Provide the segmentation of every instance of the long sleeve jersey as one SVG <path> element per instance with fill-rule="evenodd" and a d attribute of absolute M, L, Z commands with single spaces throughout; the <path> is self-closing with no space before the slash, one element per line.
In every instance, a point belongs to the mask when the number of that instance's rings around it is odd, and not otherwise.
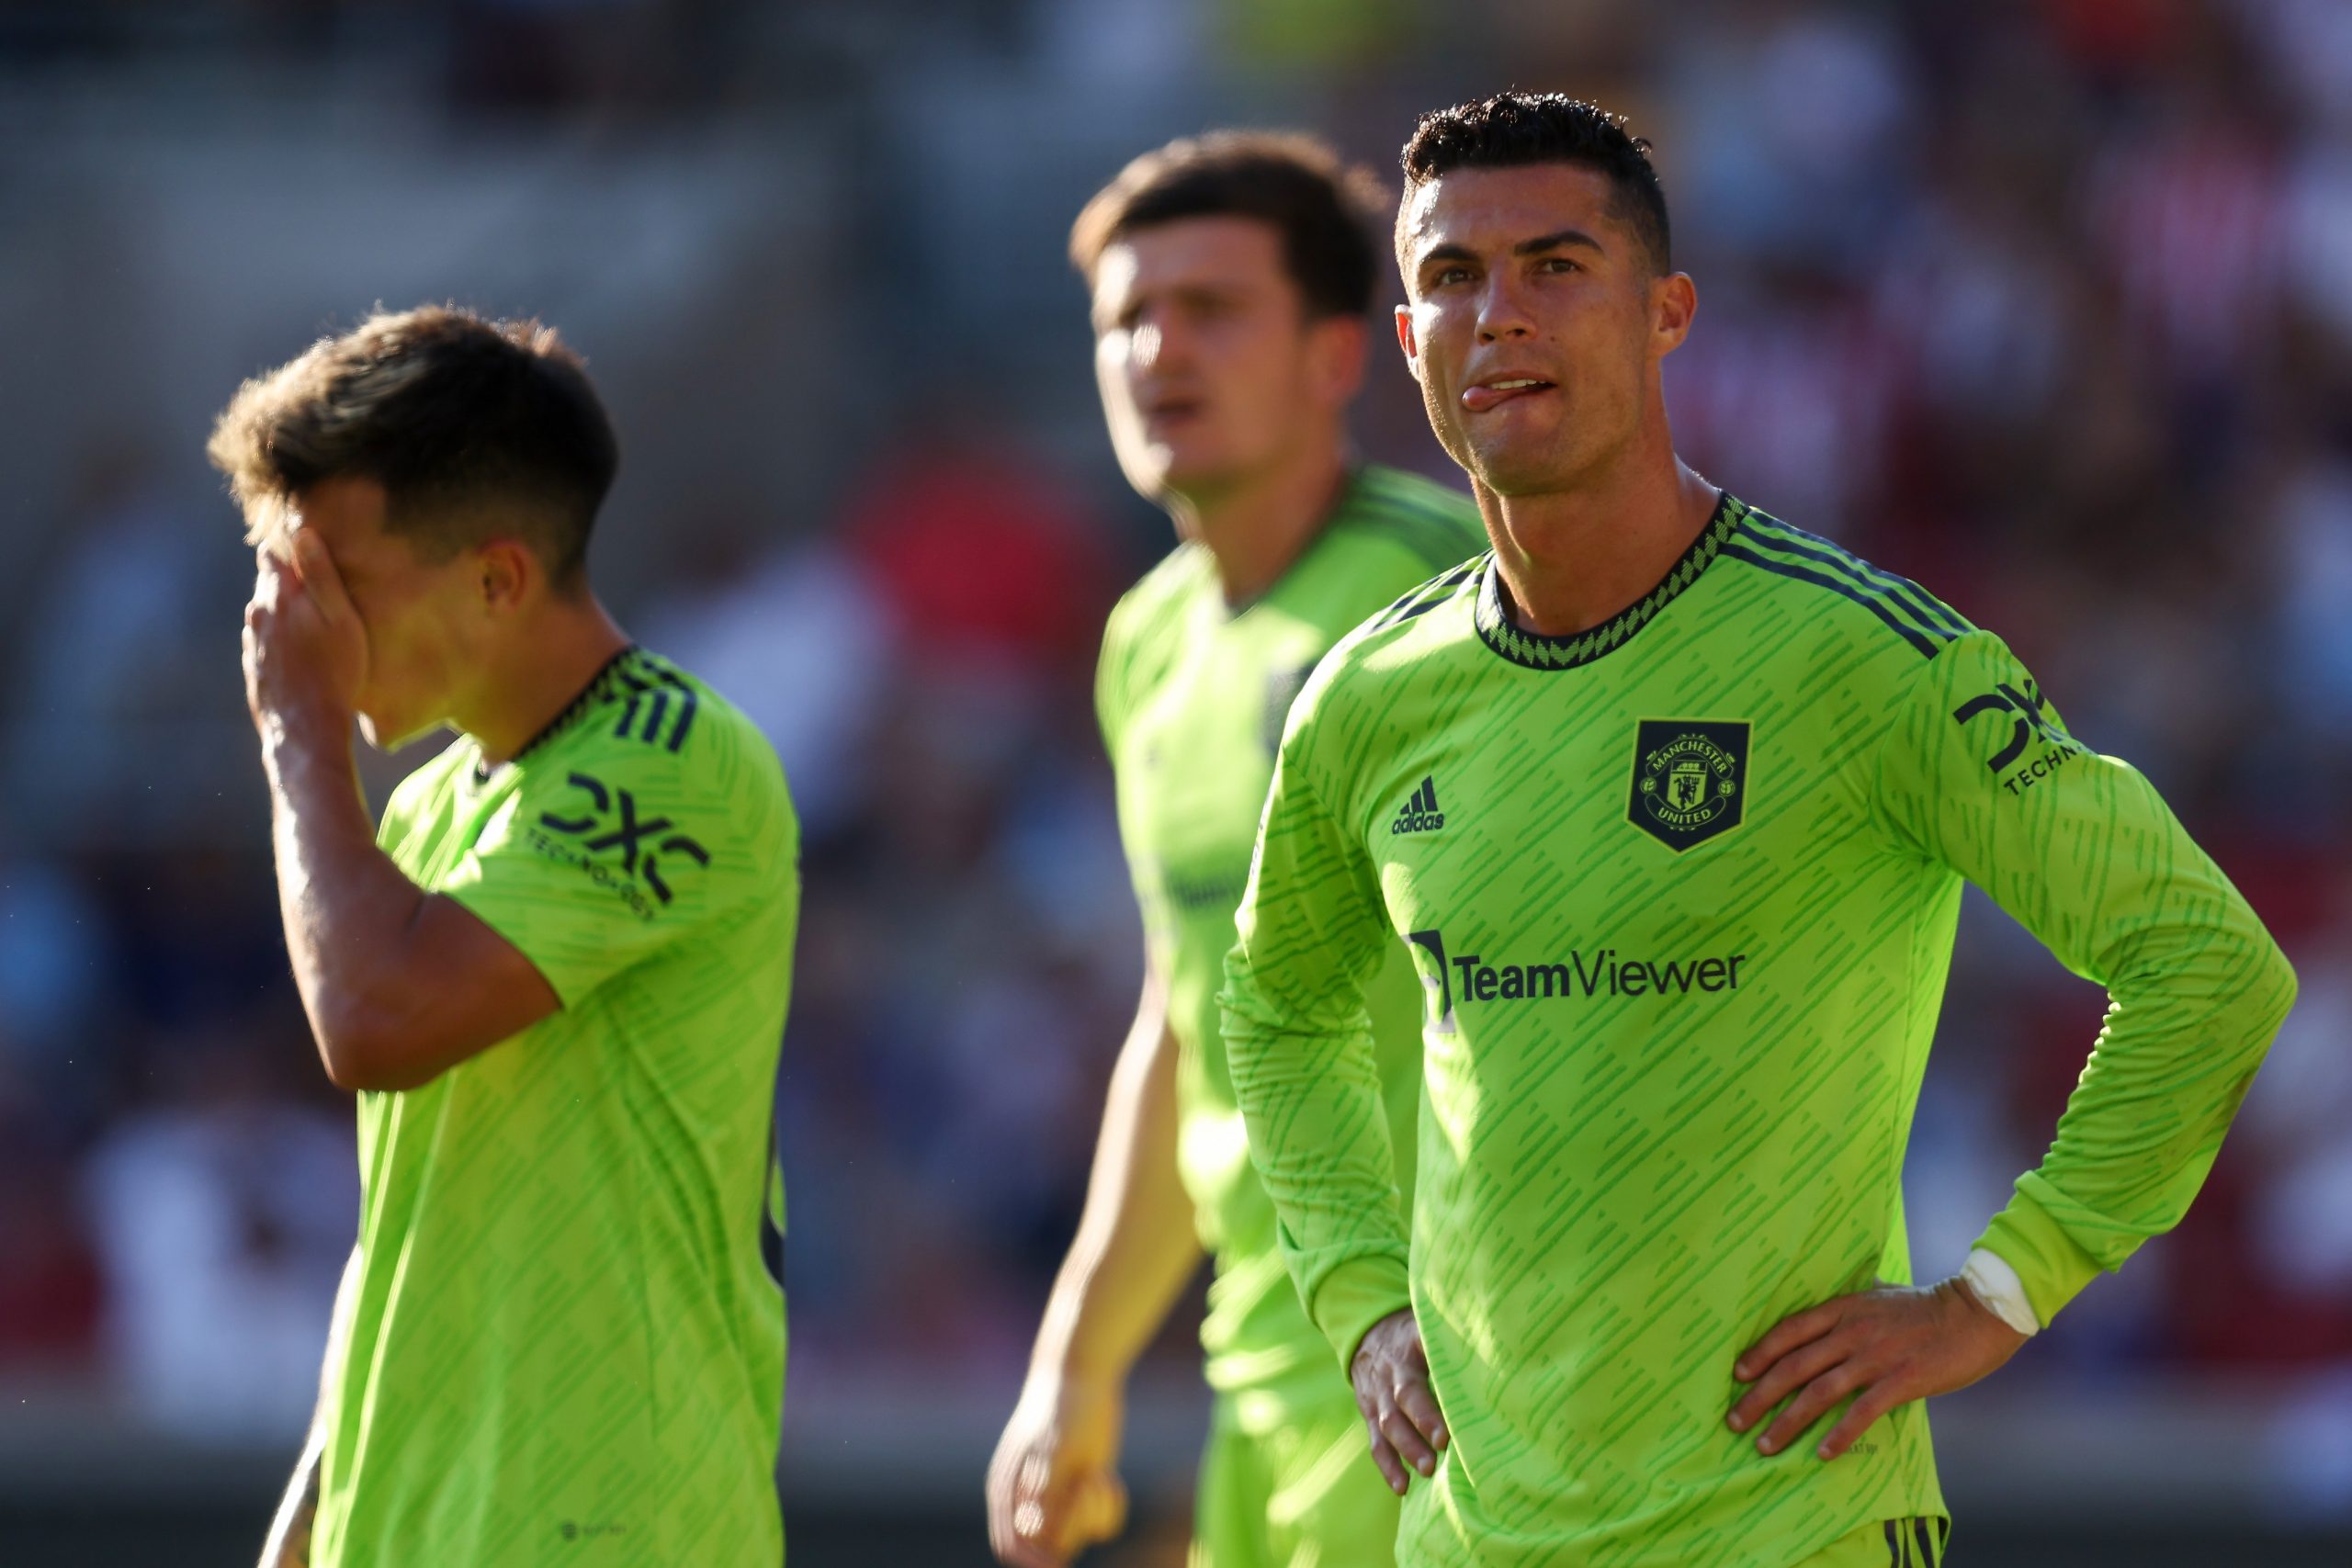
<path fill-rule="evenodd" d="M 1334 647 L 1291 714 L 1221 998 L 1232 1083 L 1302 1299 L 1344 1362 L 1373 1322 L 1411 1304 L 1453 1438 L 1437 1475 L 1408 1498 L 1398 1562 L 1688 1567 L 1789 1563 L 1873 1521 L 1944 1513 L 1922 1405 L 1900 1408 L 1833 1464 L 1801 1445 L 1769 1459 L 1726 1426 L 1736 1355 L 1781 1317 L 1842 1293 L 1910 1279 L 1899 1182 L 1906 1140 L 1946 981 L 1963 879 L 1979 885 L 2074 971 L 2108 987 L 2112 1006 L 2052 1146 L 1981 1241 L 2014 1267 L 2042 1320 L 2184 1213 L 2294 992 L 2291 971 L 2245 902 L 2134 769 L 2081 746 L 2008 648 L 1920 589 L 1728 497 L 1657 589 L 1611 621 L 1573 639 L 1529 635 L 1508 619 L 1490 556 L 1438 578 Z M 1409 1224 L 1393 1181 L 1360 998 L 1364 979 L 1400 942 L 1427 993 L 1418 1185 Z"/>
<path fill-rule="evenodd" d="M 1196 543 L 1180 546 L 1123 599 L 1107 626 L 1097 683 L 1097 707 L 1116 781 L 1120 826 L 1152 960 L 1168 980 L 1170 1028 L 1178 1046 L 1179 1170 L 1216 1267 L 1202 1330 L 1207 1380 L 1221 1392 L 1250 1391 L 1266 1418 L 1351 1396 L 1301 1303 L 1276 1246 L 1273 1213 L 1252 1167 L 1227 1071 L 1216 997 L 1288 705 L 1322 654 L 1363 619 L 1434 570 L 1473 557 L 1487 542 L 1475 506 L 1464 494 L 1391 469 L 1369 466 L 1353 473 L 1320 534 L 1283 576 L 1246 607 L 1228 606 L 1208 552 Z M 1391 1126 L 1409 1133 L 1418 1111 L 1419 990 L 1408 958 L 1399 950 L 1367 982 L 1364 1002 Z M 1396 1184 L 1409 1190 L 1411 1146 L 1399 1140 Z"/>

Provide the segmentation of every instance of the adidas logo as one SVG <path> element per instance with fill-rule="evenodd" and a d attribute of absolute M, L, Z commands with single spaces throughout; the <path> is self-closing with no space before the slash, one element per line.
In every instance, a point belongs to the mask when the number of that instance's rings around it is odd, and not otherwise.
<path fill-rule="evenodd" d="M 1432 776 L 1426 776 L 1419 787 L 1400 811 L 1392 825 L 1392 834 L 1432 831 L 1444 828 L 1445 818 L 1439 807 Z"/>

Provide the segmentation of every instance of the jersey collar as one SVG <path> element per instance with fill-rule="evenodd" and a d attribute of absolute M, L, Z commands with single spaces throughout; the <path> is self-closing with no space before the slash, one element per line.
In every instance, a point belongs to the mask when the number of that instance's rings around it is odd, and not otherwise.
<path fill-rule="evenodd" d="M 1560 637 L 1531 632 L 1516 626 L 1503 610 L 1498 572 L 1491 552 L 1485 559 L 1475 604 L 1475 624 L 1481 640 L 1497 655 L 1527 668 L 1555 671 L 1588 664 L 1622 646 L 1699 578 L 1749 510 L 1725 490 L 1705 528 L 1651 592 L 1606 622 L 1573 637 Z"/>
<path fill-rule="evenodd" d="M 513 767 L 572 725 L 596 701 L 609 691 L 614 677 L 641 649 L 631 641 L 612 655 L 565 706 L 501 765 L 486 767 L 478 753 L 470 773 L 476 786 L 487 784 L 504 769 Z"/>

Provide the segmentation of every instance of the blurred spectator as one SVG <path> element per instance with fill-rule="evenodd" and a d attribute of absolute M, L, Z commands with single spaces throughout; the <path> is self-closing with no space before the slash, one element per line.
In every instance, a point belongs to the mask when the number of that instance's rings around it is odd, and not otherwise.
<path fill-rule="evenodd" d="M 2338 759 L 2352 753 L 2352 615 L 2346 613 L 2352 604 L 2352 449 L 2328 457 L 2310 456 L 2291 469 L 2278 505 L 2276 591 L 2280 603 L 2279 640 L 2272 653 L 2280 680 L 2313 733 L 2334 743 Z"/>
<path fill-rule="evenodd" d="M 1666 386 L 1678 441 L 1687 458 L 1712 479 L 1810 528 L 1851 536 L 1878 496 L 1892 434 L 1896 361 L 1894 342 L 1867 302 L 1826 273 L 1776 275 L 1769 291 L 1750 292 L 1736 285 L 1712 295 L 1706 333 L 1693 335 L 1677 354 Z"/>
<path fill-rule="evenodd" d="M 1089 674 L 1102 620 L 1117 592 L 1103 541 L 1051 466 L 1034 455 L 1024 461 L 1016 457 L 1004 432 L 990 427 L 981 392 L 958 387 L 935 393 L 913 410 L 846 507 L 840 533 L 892 617 L 891 629 L 901 655 L 927 673 L 973 662 L 1004 666 L 1011 681 Z"/>
<path fill-rule="evenodd" d="M 2253 1199 L 2252 1227 L 2257 1260 L 2280 1291 L 2304 1303 L 2304 1317 L 2318 1313 L 2331 1320 L 2321 1334 L 2335 1355 L 2352 1357 L 2352 928 L 2308 947 L 2301 973 L 2301 1001 L 2249 1098 L 2245 1114 L 2250 1150 L 2267 1179 Z"/>
<path fill-rule="evenodd" d="M 38 1126 L 36 1116 L 7 1079 L 5 1065 L 0 1065 L 0 1376 L 20 1381 L 29 1374 L 89 1380 L 101 1371 L 96 1359 L 102 1289 L 97 1262 L 76 1219 L 71 1193 L 74 1170 Z"/>
<path fill-rule="evenodd" d="M 863 786 L 868 737 L 888 666 L 889 629 L 863 575 L 831 545 L 796 543 L 759 552 L 741 525 L 721 521 L 700 532 L 697 545 L 683 552 L 678 579 L 636 624 L 642 642 L 707 681 L 745 713 L 775 746 L 783 763 L 805 837 L 829 831 Z"/>
<path fill-rule="evenodd" d="M 795 1207 L 791 1269 L 797 1341 L 816 1358 L 980 1366 L 1017 1364 L 1034 1320 L 1033 1291 L 1049 1275 L 1074 1224 L 1101 1098 L 1139 981 L 1141 942 L 1110 812 L 1108 778 L 1090 730 L 1047 697 L 1076 683 L 1066 664 L 1051 684 L 1015 677 L 1002 661 L 953 666 L 910 659 L 882 691 L 865 792 L 830 834 L 808 840 L 800 961 L 780 1073 L 787 1181 Z M 876 1321 L 899 1325 L 886 1349 L 871 1332 Z M 943 1267 L 958 1281 L 948 1311 L 939 1279 Z"/>
<path fill-rule="evenodd" d="M 281 1009 L 263 1009 L 217 1032 L 183 1035 L 154 1049 L 154 1097 L 111 1126 L 91 1151 L 85 1200 L 107 1287 L 107 1335 L 116 1376 L 130 1405 L 161 1428 L 198 1440 L 286 1443 L 300 1438 L 317 1398 L 321 1349 L 338 1279 L 357 1227 L 357 1176 L 348 1116 L 285 1091 L 280 1082 L 312 1066 L 306 1029 L 287 1023 Z"/>
<path fill-rule="evenodd" d="M 116 840 L 134 838 L 181 820 L 189 803 L 175 790 L 155 791 L 156 764 L 191 729 L 219 713 L 234 692 L 234 587 L 212 570 L 221 558 L 209 496 L 165 485 L 135 443 L 95 454 L 85 462 L 77 491 L 62 515 L 45 526 L 48 557 L 38 571 L 40 592 L 15 642 L 20 675 L 6 708 L 16 720 L 0 744 L 0 787 L 16 824 L 37 823 L 52 838 L 97 831 Z"/>
<path fill-rule="evenodd" d="M 28 857 L 0 861 L 0 1072 L 55 1097 L 62 1093 L 77 1049 L 85 1052 L 101 1019 L 111 953 L 107 950 L 103 912 L 79 876 L 57 863 Z"/>

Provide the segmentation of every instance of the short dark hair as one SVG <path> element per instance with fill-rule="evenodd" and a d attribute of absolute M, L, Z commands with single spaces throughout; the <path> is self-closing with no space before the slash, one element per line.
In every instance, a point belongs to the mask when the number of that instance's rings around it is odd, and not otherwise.
<path fill-rule="evenodd" d="M 1175 141 L 1133 160 L 1085 205 L 1072 226 L 1069 254 L 1091 283 L 1104 250 L 1125 235 L 1154 225 L 1201 217 L 1235 216 L 1264 221 L 1281 235 L 1284 263 L 1311 318 L 1368 314 L 1374 307 L 1379 263 L 1375 235 L 1387 196 L 1369 170 L 1346 164 L 1326 142 L 1300 133 L 1224 130 Z"/>
<path fill-rule="evenodd" d="M 1648 252 L 1654 270 L 1662 275 L 1672 271 L 1670 222 L 1664 191 L 1649 158 L 1651 142 L 1628 132 L 1626 118 L 1562 94 L 1510 92 L 1423 114 L 1402 152 L 1406 207 L 1418 187 L 1455 170 L 1511 167 L 1560 162 L 1591 167 L 1609 177 L 1617 197 L 1612 214 L 1632 226 Z M 1403 210 L 1400 207 L 1398 232 L 1401 245 Z"/>
<path fill-rule="evenodd" d="M 560 590 L 581 581 L 592 525 L 618 468 L 618 442 L 578 355 L 537 320 L 491 320 L 455 306 L 426 306 L 396 314 L 379 311 L 345 334 L 320 340 L 297 359 L 245 382 L 218 420 L 207 451 L 249 518 L 248 540 L 258 543 L 269 531 L 268 507 L 329 478 L 361 477 L 379 482 L 387 494 L 387 531 L 405 535 L 439 560 L 512 528 L 525 536 Z"/>

